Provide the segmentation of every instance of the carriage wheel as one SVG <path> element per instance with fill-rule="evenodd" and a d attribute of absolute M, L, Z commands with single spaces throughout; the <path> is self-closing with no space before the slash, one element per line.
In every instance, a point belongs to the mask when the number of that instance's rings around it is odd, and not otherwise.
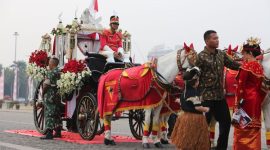
<path fill-rule="evenodd" d="M 47 131 L 45 127 L 45 116 L 44 111 L 45 109 L 44 104 L 42 98 L 42 87 L 43 81 L 41 81 L 36 88 L 34 100 L 33 98 L 33 107 L 34 123 L 36 128 L 38 132 L 42 134 L 46 134 L 46 130 Z"/>
<path fill-rule="evenodd" d="M 142 109 L 138 109 L 140 110 L 130 110 L 129 113 L 129 124 L 132 135 L 138 140 L 142 140 L 143 133 L 143 129 L 145 117 L 145 111 Z M 151 120 L 149 128 L 149 132 L 151 132 L 152 128 L 152 119 Z M 152 117 L 153 119 L 152 115 L 151 113 L 151 119 Z"/>
<path fill-rule="evenodd" d="M 105 128 L 104 127 L 104 123 L 101 122 L 100 117 L 98 117 L 98 122 L 96 135 L 102 135 L 100 134 L 104 133 Z"/>
<path fill-rule="evenodd" d="M 96 98 L 90 93 L 87 93 L 81 98 L 77 107 L 77 119 L 76 121 L 77 129 L 81 137 L 86 140 L 91 140 L 94 138 L 97 131 L 98 120 L 98 116 L 96 112 L 97 108 Z"/>

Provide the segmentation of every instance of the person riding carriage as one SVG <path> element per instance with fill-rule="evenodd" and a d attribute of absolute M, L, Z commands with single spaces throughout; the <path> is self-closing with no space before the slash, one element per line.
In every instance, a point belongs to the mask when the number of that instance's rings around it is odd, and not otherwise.
<path fill-rule="evenodd" d="M 122 33 L 118 30 L 119 24 L 119 17 L 116 15 L 114 15 L 110 17 L 110 29 L 105 29 L 102 34 L 100 40 L 100 49 L 99 53 L 107 57 L 107 61 L 110 62 L 123 62 L 123 61 L 127 62 L 127 58 L 129 58 L 125 56 L 122 41 Z"/>

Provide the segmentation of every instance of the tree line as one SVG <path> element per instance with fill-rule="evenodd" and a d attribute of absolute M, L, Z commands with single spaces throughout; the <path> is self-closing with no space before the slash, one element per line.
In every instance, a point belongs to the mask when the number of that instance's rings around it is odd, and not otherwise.
<path fill-rule="evenodd" d="M 26 62 L 24 61 L 17 61 L 16 63 L 18 67 L 18 89 L 19 93 L 18 97 L 25 98 L 27 101 L 28 93 L 28 76 L 26 72 Z M 2 63 L 1 65 L 0 63 L 0 76 L 1 76 L 3 72 L 2 70 L 4 70 L 4 96 L 7 97 L 12 97 L 13 93 L 14 80 L 15 76 L 14 69 L 15 69 L 14 65 L 12 65 L 8 67 L 3 67 Z"/>

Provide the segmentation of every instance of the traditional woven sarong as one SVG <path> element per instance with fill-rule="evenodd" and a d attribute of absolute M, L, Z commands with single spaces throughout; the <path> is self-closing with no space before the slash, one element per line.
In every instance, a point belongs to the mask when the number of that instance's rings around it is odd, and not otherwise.
<path fill-rule="evenodd" d="M 182 113 L 177 119 L 171 136 L 172 142 L 176 147 L 179 150 L 209 150 L 210 148 L 209 136 L 208 131 L 208 126 L 204 115 L 202 114 L 198 114 L 186 112 Z"/>

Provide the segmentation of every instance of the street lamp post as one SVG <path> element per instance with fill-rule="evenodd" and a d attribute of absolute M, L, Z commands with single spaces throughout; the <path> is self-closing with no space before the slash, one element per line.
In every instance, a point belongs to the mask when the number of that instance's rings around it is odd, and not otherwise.
<path fill-rule="evenodd" d="M 15 73 L 14 81 L 13 96 L 13 100 L 16 100 L 18 95 L 19 95 L 18 76 L 18 68 L 17 64 L 18 66 L 17 61 L 17 37 L 19 36 L 18 32 L 16 32 L 13 34 L 15 38 L 15 55 L 14 59 Z"/>
<path fill-rule="evenodd" d="M 14 63 L 16 63 L 17 59 L 17 37 L 19 36 L 18 32 L 16 32 L 14 33 L 15 39 L 15 52 Z"/>

